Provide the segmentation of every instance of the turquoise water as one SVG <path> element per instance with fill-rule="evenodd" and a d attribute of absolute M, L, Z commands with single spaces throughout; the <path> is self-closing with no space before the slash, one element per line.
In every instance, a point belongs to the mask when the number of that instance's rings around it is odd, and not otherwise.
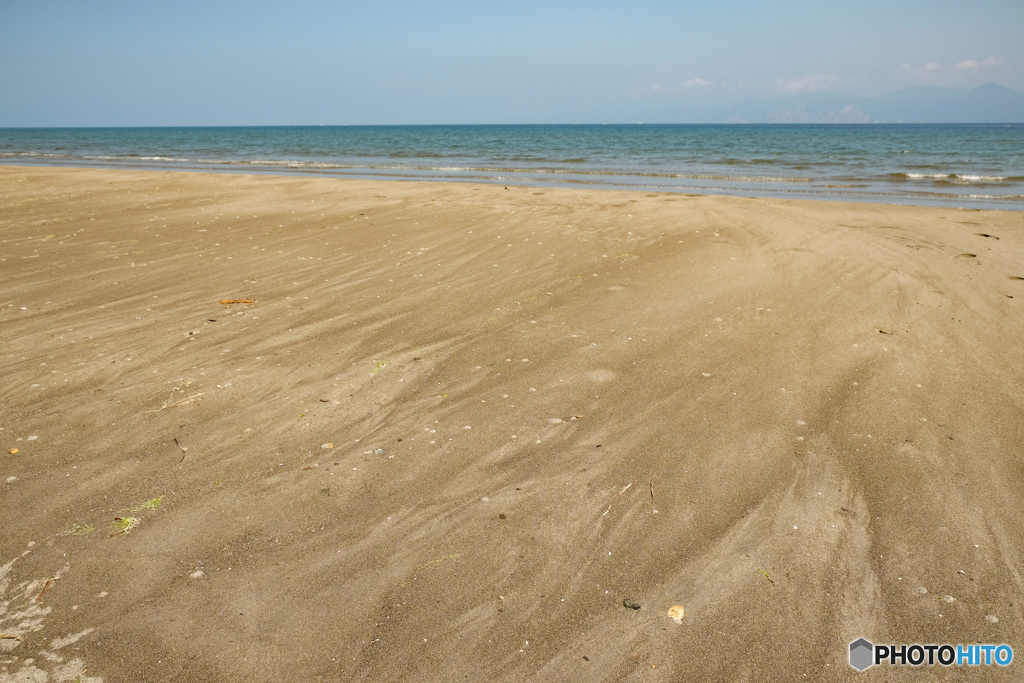
<path fill-rule="evenodd" d="M 72 166 L 314 175 L 340 177 L 461 181 L 541 186 L 602 188 L 989 208 L 1024 210 L 1024 124 L 979 125 L 565 125 L 391 126 L 0 129 L 0 164 Z"/>

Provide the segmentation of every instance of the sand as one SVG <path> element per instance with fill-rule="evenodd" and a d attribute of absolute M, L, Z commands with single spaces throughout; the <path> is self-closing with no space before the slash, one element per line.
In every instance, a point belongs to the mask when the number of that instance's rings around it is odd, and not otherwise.
<path fill-rule="evenodd" d="M 0 640 L 0 680 L 165 681 L 597 681 L 932 680 L 967 675 L 963 669 L 879 667 L 860 675 L 848 666 L 848 643 L 861 636 L 876 643 L 1009 643 L 1024 656 L 1024 213 L 484 185 L 209 174 L 0 167 Z M 1021 661 L 973 674 L 989 680 L 1019 680 Z"/>

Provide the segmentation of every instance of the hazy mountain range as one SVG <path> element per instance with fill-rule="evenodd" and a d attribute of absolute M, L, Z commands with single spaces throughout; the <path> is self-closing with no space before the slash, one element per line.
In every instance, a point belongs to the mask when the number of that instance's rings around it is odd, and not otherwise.
<path fill-rule="evenodd" d="M 675 117 L 682 122 L 779 123 L 1024 123 L 1024 93 L 991 82 L 970 90 L 938 87 L 915 87 L 876 97 L 856 97 L 836 94 L 814 93 L 771 99 L 746 99 L 736 103 L 681 108 L 675 112 Z"/>

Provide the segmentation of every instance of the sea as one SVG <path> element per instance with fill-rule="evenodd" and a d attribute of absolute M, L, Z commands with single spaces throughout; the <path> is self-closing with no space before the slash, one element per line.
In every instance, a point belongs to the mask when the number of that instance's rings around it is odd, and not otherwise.
<path fill-rule="evenodd" d="M 259 127 L 39 128 L 0 129 L 0 164 L 296 175 L 347 178 L 489 183 L 524 186 L 623 190 L 1024 210 L 1024 124 L 704 125 L 592 124 L 584 125 L 279 126 Z"/>

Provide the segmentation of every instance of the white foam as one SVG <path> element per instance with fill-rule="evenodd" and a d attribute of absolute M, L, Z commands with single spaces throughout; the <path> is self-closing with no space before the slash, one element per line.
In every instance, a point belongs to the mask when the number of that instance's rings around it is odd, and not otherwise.
<path fill-rule="evenodd" d="M 941 180 L 956 183 L 968 184 L 973 183 L 983 183 L 1004 182 L 1008 179 L 1004 176 L 993 176 L 972 174 L 940 173 L 933 174 L 915 173 L 907 173 L 906 178 L 913 180 Z"/>

